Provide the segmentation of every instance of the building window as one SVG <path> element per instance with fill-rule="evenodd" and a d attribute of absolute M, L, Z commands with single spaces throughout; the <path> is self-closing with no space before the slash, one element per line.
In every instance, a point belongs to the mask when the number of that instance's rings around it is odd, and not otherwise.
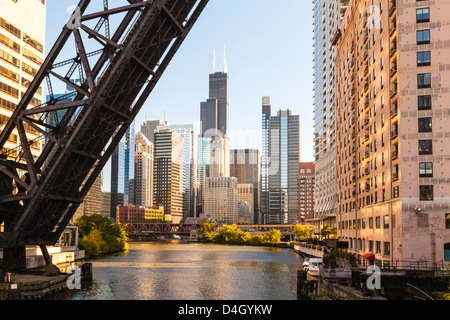
<path fill-rule="evenodd" d="M 445 216 L 445 225 L 446 229 L 450 229 L 450 213 L 446 213 Z"/>
<path fill-rule="evenodd" d="M 383 215 L 383 228 L 385 229 L 389 229 L 390 220 L 388 219 L 390 219 L 389 215 L 385 215 L 384 217 Z"/>
<path fill-rule="evenodd" d="M 386 256 L 390 256 L 390 242 L 384 242 L 384 255 Z"/>
<path fill-rule="evenodd" d="M 421 110 L 427 110 L 431 109 L 431 104 L 432 100 L 431 99 L 431 95 L 422 95 L 418 96 L 418 109 Z"/>
<path fill-rule="evenodd" d="M 430 51 L 425 51 L 423 52 L 418 52 L 417 55 L 417 66 L 428 66 L 431 64 Z"/>
<path fill-rule="evenodd" d="M 375 225 L 376 229 L 380 229 L 381 225 L 381 219 L 378 215 L 375 219 L 376 223 L 375 222 L 376 226 Z"/>
<path fill-rule="evenodd" d="M 431 162 L 422 162 L 420 163 L 419 164 L 419 176 L 422 177 L 433 177 L 433 163 Z"/>
<path fill-rule="evenodd" d="M 380 254 L 381 252 L 381 241 L 376 241 L 376 253 Z"/>
<path fill-rule="evenodd" d="M 430 42 L 430 30 L 418 30 L 416 33 L 417 38 L 417 43 L 418 45 L 425 44 L 429 44 Z"/>
<path fill-rule="evenodd" d="M 431 75 L 430 73 L 426 73 L 424 74 L 418 74 L 417 77 L 417 85 L 419 89 L 422 88 L 431 88 Z"/>
<path fill-rule="evenodd" d="M 421 132 L 432 132 L 432 119 L 431 117 L 428 117 L 424 118 L 419 118 L 418 121 L 418 131 Z"/>
<path fill-rule="evenodd" d="M 445 243 L 444 246 L 444 260 L 446 261 L 450 261 L 450 243 Z"/>
<path fill-rule="evenodd" d="M 416 10 L 416 22 L 419 23 L 428 22 L 430 21 L 429 14 L 429 8 L 422 8 Z"/>
<path fill-rule="evenodd" d="M 433 199 L 433 185 L 425 185 L 423 186 L 419 186 L 420 190 L 420 201 L 432 201 Z"/>
<path fill-rule="evenodd" d="M 432 153 L 432 140 L 419 140 L 419 155 L 433 154 Z"/>
<path fill-rule="evenodd" d="M 370 217 L 369 220 L 369 229 L 373 229 L 373 217 Z"/>
<path fill-rule="evenodd" d="M 399 166 L 400 165 L 397 164 L 393 165 L 392 170 L 392 180 L 394 181 L 399 179 Z"/>

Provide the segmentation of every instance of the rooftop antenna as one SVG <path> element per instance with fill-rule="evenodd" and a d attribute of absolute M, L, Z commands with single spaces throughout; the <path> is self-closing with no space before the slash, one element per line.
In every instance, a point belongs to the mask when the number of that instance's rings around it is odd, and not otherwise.
<path fill-rule="evenodd" d="M 213 57 L 213 61 L 212 65 L 213 69 L 212 68 L 212 73 L 215 73 L 216 67 L 216 55 L 215 50 L 214 48 Z"/>
<path fill-rule="evenodd" d="M 226 53 L 226 47 L 224 43 L 224 61 L 223 72 L 226 73 L 227 73 L 227 68 Z"/>

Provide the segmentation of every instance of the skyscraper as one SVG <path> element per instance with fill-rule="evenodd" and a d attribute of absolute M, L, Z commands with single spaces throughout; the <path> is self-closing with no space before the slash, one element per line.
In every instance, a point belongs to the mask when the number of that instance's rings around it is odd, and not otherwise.
<path fill-rule="evenodd" d="M 210 161 L 211 151 L 210 153 L 211 137 L 205 137 L 198 135 L 197 170 L 197 213 L 198 215 L 204 212 L 204 194 L 205 188 L 206 178 L 210 176 Z"/>
<path fill-rule="evenodd" d="M 206 102 L 201 102 L 201 112 L 200 119 L 202 123 L 202 127 L 201 131 L 203 136 L 206 131 L 217 129 L 222 135 L 226 135 L 228 130 L 228 120 L 229 98 L 229 77 L 227 72 L 226 61 L 224 52 L 224 68 L 223 72 L 215 72 L 215 58 L 214 56 L 213 69 L 213 73 L 209 75 L 209 97 Z"/>
<path fill-rule="evenodd" d="M 119 143 L 111 156 L 111 220 L 115 221 L 117 206 L 125 206 L 134 204 L 134 191 L 135 157 L 134 159 L 135 151 L 135 144 L 134 123 L 132 123 Z"/>
<path fill-rule="evenodd" d="M 348 5 L 348 1 L 336 0 L 313 0 L 313 6 L 314 29 L 313 33 L 314 45 L 314 67 L 314 151 L 316 176 L 315 181 L 315 194 L 314 217 L 319 225 L 321 220 L 328 220 L 325 224 L 335 227 L 335 219 L 337 207 L 336 174 L 336 130 L 337 126 L 336 111 L 336 67 L 335 63 L 336 53 L 332 46 L 331 41 L 338 28 L 344 12 Z"/>
<path fill-rule="evenodd" d="M 140 131 L 148 140 L 154 144 L 155 143 L 154 138 L 154 133 L 156 130 L 158 126 L 168 125 L 168 121 L 165 119 L 164 121 L 158 120 L 147 120 L 141 125 L 141 129 Z"/>
<path fill-rule="evenodd" d="M 228 136 L 223 136 L 220 132 L 212 137 L 210 145 L 210 177 L 230 177 L 230 152 L 230 142 Z"/>
<path fill-rule="evenodd" d="M 183 218 L 183 195 L 184 191 L 183 178 L 183 160 L 184 140 L 182 136 L 174 130 L 170 129 L 164 129 L 155 132 L 154 136 L 155 140 L 154 149 L 154 206 L 158 207 L 162 205 L 164 208 L 164 213 L 171 216 L 172 223 L 180 223 Z"/>
<path fill-rule="evenodd" d="M 253 194 L 254 198 L 252 201 L 253 206 L 252 219 L 256 224 L 261 222 L 260 212 L 261 174 L 261 157 L 259 149 L 232 149 L 230 152 L 230 177 L 238 177 L 238 184 L 252 184 L 253 188 Z"/>
<path fill-rule="evenodd" d="M 217 129 L 224 135 L 226 135 L 228 130 L 228 116 L 229 102 L 228 98 L 229 88 L 229 77 L 225 70 L 224 72 L 217 72 L 210 74 L 209 79 L 209 94 L 210 98 L 216 98 L 217 100 L 218 111 L 217 116 Z"/>
<path fill-rule="evenodd" d="M 20 101 L 23 94 L 28 88 L 43 62 L 44 56 L 46 9 L 45 1 L 34 0 L 32 1 L 2 1 L 0 15 L 0 124 L 6 124 Z M 15 149 L 19 144 L 20 139 L 18 132 L 14 130 L 5 145 L 5 149 Z M 42 86 L 31 100 L 29 106 L 30 108 L 39 106 L 44 102 Z M 32 141 L 42 134 L 24 122 L 25 132 L 29 141 Z M 38 156 L 42 149 L 42 141 L 39 140 L 30 145 L 33 156 Z M 3 125 L 0 125 L 0 130 L 2 130 Z"/>
<path fill-rule="evenodd" d="M 270 100 L 266 96 L 263 100 L 263 163 L 262 182 L 265 184 L 262 186 L 263 200 L 264 200 L 263 207 L 264 222 L 271 224 L 281 224 L 294 223 L 298 222 L 298 165 L 300 158 L 300 119 L 298 115 L 292 115 L 291 110 L 279 110 L 276 116 L 270 116 Z"/>
<path fill-rule="evenodd" d="M 154 156 L 154 145 L 140 132 L 138 132 L 135 137 L 135 149 L 136 147 L 135 156 L 135 203 L 137 206 L 141 206 L 149 208 L 153 206 L 153 178 Z"/>
<path fill-rule="evenodd" d="M 215 131 L 218 127 L 218 100 L 215 98 L 210 98 L 205 102 L 201 102 L 200 118 L 202 127 L 201 134 L 203 137 L 208 130 Z"/>
<path fill-rule="evenodd" d="M 254 215 L 254 189 L 253 184 L 249 183 L 238 183 L 238 196 L 239 206 L 238 204 L 239 210 L 239 218 L 245 220 L 250 224 L 255 224 Z M 241 205 L 245 202 L 245 206 Z M 248 212 L 245 211 L 248 210 Z"/>
<path fill-rule="evenodd" d="M 183 220 L 190 217 L 196 217 L 197 207 L 197 167 L 198 137 L 199 129 L 197 125 L 191 124 L 184 125 L 165 125 L 157 127 L 157 132 L 166 129 L 171 129 L 180 134 L 183 139 L 183 183 L 184 187 L 183 200 Z"/>

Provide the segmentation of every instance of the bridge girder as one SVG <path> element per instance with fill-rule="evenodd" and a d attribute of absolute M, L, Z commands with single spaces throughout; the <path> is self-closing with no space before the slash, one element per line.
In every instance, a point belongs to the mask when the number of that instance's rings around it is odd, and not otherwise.
<path fill-rule="evenodd" d="M 99 9 L 97 1 L 81 0 L 69 21 L 65 26 L 20 102 L 0 135 L 1 150 L 13 132 L 18 132 L 20 143 L 18 148 L 3 152 L 0 156 L 0 224 L 4 222 L 4 232 L 0 232 L 0 247 L 31 245 L 51 245 L 55 243 L 141 108 L 208 2 L 208 0 L 125 0 L 123 5 L 110 8 L 106 0 Z M 51 100 L 37 107 L 29 108 L 31 100 L 45 80 Z M 71 87 L 73 92 L 57 99 L 53 93 L 54 83 Z M 64 50 L 74 51 L 69 39 L 75 42 L 75 58 L 57 62 Z M 46 142 L 39 157 L 32 156 L 31 145 Z M 110 23 L 112 17 L 119 19 L 116 29 L 112 30 Z M 77 69 L 81 80 L 77 83 L 70 79 Z M 27 134 L 31 127 L 38 139 L 30 139 Z M 87 52 L 92 46 L 95 50 Z"/>

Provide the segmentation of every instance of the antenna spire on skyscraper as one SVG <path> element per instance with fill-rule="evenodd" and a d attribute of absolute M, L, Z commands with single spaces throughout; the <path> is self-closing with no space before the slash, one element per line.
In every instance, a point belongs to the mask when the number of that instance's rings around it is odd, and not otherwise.
<path fill-rule="evenodd" d="M 226 53 L 226 47 L 224 43 L 224 61 L 223 72 L 226 73 L 227 73 L 227 68 Z"/>
<path fill-rule="evenodd" d="M 215 50 L 214 48 L 213 55 L 213 61 L 212 65 L 213 69 L 212 68 L 212 73 L 215 73 L 216 65 L 216 57 Z"/>

